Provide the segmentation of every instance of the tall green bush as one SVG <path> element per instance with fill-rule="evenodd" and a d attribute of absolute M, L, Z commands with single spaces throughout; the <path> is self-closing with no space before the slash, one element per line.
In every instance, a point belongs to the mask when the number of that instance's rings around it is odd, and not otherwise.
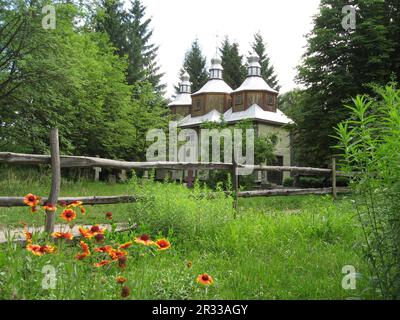
<path fill-rule="evenodd" d="M 359 95 L 353 100 L 353 106 L 347 106 L 351 113 L 351 118 L 339 125 L 336 130 L 339 143 L 338 147 L 343 153 L 342 170 L 354 173 L 351 184 L 354 194 L 355 203 L 365 239 L 365 254 L 372 270 L 374 288 L 386 299 L 400 299 L 400 166 L 400 90 L 396 89 L 395 83 L 382 88 L 375 88 L 377 99 Z"/>

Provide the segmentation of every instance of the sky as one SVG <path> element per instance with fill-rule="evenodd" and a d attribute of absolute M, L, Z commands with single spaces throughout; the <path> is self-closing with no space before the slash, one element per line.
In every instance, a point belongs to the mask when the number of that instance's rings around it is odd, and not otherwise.
<path fill-rule="evenodd" d="M 297 87 L 294 79 L 297 73 L 296 69 L 305 50 L 306 41 L 305 36 L 312 28 L 312 17 L 317 13 L 320 0 L 188 0 L 141 0 L 146 7 L 146 14 L 153 19 L 151 25 L 154 31 L 152 41 L 160 46 L 158 62 L 165 75 L 162 80 L 167 84 L 167 98 L 174 94 L 174 85 L 178 83 L 178 75 L 186 52 L 195 38 L 198 38 L 203 52 L 207 58 L 208 67 L 211 59 L 215 54 L 217 43 L 222 41 L 227 34 L 231 40 L 239 43 L 242 55 L 248 55 L 253 36 L 256 32 L 260 32 L 267 44 L 267 52 L 276 71 L 281 88 L 280 92 L 283 93 Z"/>

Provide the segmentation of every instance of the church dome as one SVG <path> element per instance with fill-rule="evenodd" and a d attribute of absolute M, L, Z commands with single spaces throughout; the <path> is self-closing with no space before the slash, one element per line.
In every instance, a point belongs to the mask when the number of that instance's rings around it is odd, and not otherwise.
<path fill-rule="evenodd" d="M 222 61 L 219 55 L 215 55 L 211 62 L 211 66 L 209 72 L 209 81 L 198 91 L 193 94 L 195 95 L 205 93 L 217 93 L 230 94 L 233 90 L 223 79 L 223 73 Z"/>
<path fill-rule="evenodd" d="M 261 77 L 261 66 L 259 62 L 260 58 L 254 51 L 248 59 L 248 73 L 247 77 L 240 87 L 234 91 L 234 93 L 244 91 L 266 91 L 277 94 L 278 92 L 270 87 L 265 80 Z"/>
<path fill-rule="evenodd" d="M 169 106 L 192 105 L 191 90 L 190 76 L 186 70 L 185 70 L 181 77 L 181 81 L 179 85 L 179 92 L 178 94 L 175 98 L 168 106 Z"/>

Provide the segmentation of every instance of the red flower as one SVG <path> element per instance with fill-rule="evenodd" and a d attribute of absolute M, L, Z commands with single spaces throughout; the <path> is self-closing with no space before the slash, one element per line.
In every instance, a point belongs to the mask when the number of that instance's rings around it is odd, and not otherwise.
<path fill-rule="evenodd" d="M 66 209 L 61 213 L 60 217 L 66 221 L 70 222 L 76 219 L 76 212 L 74 210 L 70 209 Z"/>
<path fill-rule="evenodd" d="M 156 244 L 158 248 L 158 250 L 166 250 L 170 248 L 171 246 L 170 242 L 166 239 L 161 239 L 156 241 Z"/>
<path fill-rule="evenodd" d="M 130 294 L 130 288 L 126 286 L 123 286 L 121 290 L 121 296 L 124 298 L 128 297 Z"/>
<path fill-rule="evenodd" d="M 24 198 L 24 203 L 29 206 L 31 207 L 35 207 L 39 204 L 40 200 L 40 197 L 34 195 L 30 193 L 31 194 L 27 194 Z"/>
<path fill-rule="evenodd" d="M 151 240 L 149 235 L 145 234 L 144 234 L 139 237 L 135 238 L 135 242 L 139 244 L 142 244 L 147 246 L 155 244 L 153 243 L 155 242 Z"/>
<path fill-rule="evenodd" d="M 113 216 L 112 212 L 107 212 L 105 215 L 106 219 L 108 220 L 112 220 L 112 214 Z"/>

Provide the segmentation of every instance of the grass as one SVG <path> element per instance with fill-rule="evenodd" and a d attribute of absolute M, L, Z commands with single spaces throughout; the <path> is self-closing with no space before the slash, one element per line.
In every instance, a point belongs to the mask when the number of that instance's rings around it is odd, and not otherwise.
<path fill-rule="evenodd" d="M 76 182 L 63 181 L 62 196 L 89 195 L 140 194 L 144 199 L 136 204 L 91 207 L 85 221 L 104 223 L 104 211 L 113 211 L 114 222 L 138 222 L 139 228 L 131 233 L 109 234 L 110 241 L 123 243 L 142 233 L 150 233 L 153 238 L 167 236 L 173 247 L 165 252 L 150 253 L 144 247 L 136 246 L 130 249 L 127 267 L 123 272 L 117 267 L 97 269 L 88 262 L 74 260 L 74 255 L 80 250 L 75 246 L 60 247 L 56 254 L 39 257 L 34 256 L 18 244 L 8 243 L 0 249 L 0 299 L 120 299 L 120 289 L 114 278 L 121 274 L 125 276 L 132 291 L 129 299 L 324 299 L 373 298 L 368 287 L 368 273 L 364 260 L 359 256 L 361 237 L 350 199 L 344 197 L 334 202 L 330 196 L 300 196 L 240 199 L 236 220 L 231 200 L 222 194 L 215 199 L 210 200 L 200 195 L 206 191 L 198 187 L 189 191 L 183 186 L 163 183 L 143 182 L 135 179 L 129 183 L 112 185 L 84 181 Z M 29 192 L 46 195 L 49 185 L 43 181 L 25 178 L 22 182 L 17 176 L 0 183 L 0 194 L 21 196 Z M 23 220 L 30 223 L 42 224 L 42 219 L 29 213 L 26 208 L 0 209 L 0 225 L 16 225 Z M 342 268 L 346 265 L 353 265 L 362 276 L 357 280 L 357 290 L 344 290 L 341 285 L 343 277 Z M 57 284 L 54 290 L 44 290 L 41 286 L 44 277 L 42 267 L 49 264 L 57 270 Z M 195 282 L 196 276 L 205 272 L 213 276 L 215 283 L 206 290 Z M 192 263 L 192 268 L 187 267 L 188 260 Z"/>

